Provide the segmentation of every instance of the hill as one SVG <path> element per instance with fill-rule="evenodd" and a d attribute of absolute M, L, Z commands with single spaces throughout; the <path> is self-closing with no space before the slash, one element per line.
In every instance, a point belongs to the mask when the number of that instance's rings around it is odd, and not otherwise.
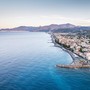
<path fill-rule="evenodd" d="M 90 26 L 85 27 L 87 26 L 76 26 L 72 24 L 68 23 L 67 24 L 63 24 L 57 25 L 59 24 L 53 24 L 45 26 L 34 27 L 32 26 L 21 26 L 13 28 L 0 29 L 0 31 L 24 31 L 37 32 L 50 32 L 48 31 L 57 32 L 73 32 L 73 33 L 78 31 L 82 31 L 86 30 L 84 31 L 90 30 Z"/>

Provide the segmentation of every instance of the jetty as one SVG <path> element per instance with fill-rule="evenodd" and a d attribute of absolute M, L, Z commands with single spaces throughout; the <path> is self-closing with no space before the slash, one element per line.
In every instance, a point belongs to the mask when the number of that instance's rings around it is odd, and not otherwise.
<path fill-rule="evenodd" d="M 73 69 L 78 68 L 90 68 L 90 65 L 63 65 L 58 64 L 58 65 L 55 66 L 62 68 L 75 68 Z"/>
<path fill-rule="evenodd" d="M 90 61 L 86 60 L 88 59 L 84 59 L 81 57 L 73 55 L 75 54 L 70 51 L 68 49 L 67 51 L 72 58 L 74 60 L 68 65 L 63 65 L 59 64 L 55 66 L 57 67 L 64 68 L 90 68 Z"/>

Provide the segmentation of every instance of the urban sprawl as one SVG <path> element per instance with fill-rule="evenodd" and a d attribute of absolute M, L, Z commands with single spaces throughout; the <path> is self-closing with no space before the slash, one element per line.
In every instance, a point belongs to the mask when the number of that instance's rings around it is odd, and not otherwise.
<path fill-rule="evenodd" d="M 90 37 L 77 35 L 76 34 L 62 33 L 54 33 L 55 39 L 56 37 L 56 42 L 57 42 L 64 47 L 70 50 L 76 54 L 88 60 L 90 60 Z"/>

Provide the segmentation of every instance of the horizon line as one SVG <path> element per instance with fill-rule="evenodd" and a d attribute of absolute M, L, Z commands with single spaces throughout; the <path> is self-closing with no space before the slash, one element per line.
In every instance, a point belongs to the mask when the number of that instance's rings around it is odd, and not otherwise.
<path fill-rule="evenodd" d="M 64 23 L 56 24 L 58 23 L 54 23 L 50 24 L 40 25 L 22 25 L 11 27 L 0 27 L 0 29 L 13 29 L 14 28 L 23 26 L 28 27 L 40 27 L 53 25 L 58 25 L 69 24 L 77 26 L 78 27 L 79 26 L 83 27 L 82 26 L 90 27 L 90 25 L 78 25 L 70 23 Z"/>

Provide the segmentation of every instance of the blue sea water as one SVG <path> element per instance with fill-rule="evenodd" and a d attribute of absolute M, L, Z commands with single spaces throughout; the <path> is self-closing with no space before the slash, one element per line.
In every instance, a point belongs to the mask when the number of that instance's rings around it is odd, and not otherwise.
<path fill-rule="evenodd" d="M 49 34 L 40 32 L 0 32 L 0 90 L 90 90 L 90 69 L 70 69 L 58 68 L 54 65 L 59 64 L 68 64 L 72 62 L 72 59 L 68 53 L 57 47 L 55 47 L 51 40 L 51 38 Z"/>

